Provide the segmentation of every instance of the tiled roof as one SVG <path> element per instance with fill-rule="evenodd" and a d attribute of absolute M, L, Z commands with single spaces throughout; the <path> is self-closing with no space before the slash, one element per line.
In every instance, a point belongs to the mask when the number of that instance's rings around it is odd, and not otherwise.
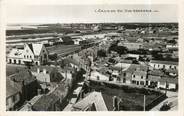
<path fill-rule="evenodd" d="M 63 96 L 61 97 L 65 97 L 66 96 L 68 91 L 67 90 L 66 86 L 64 84 L 60 84 L 59 87 L 56 88 L 52 93 L 57 96 L 59 97 Z"/>
<path fill-rule="evenodd" d="M 142 76 L 146 76 L 147 74 L 147 72 L 145 71 L 136 71 L 132 74 L 135 75 Z"/>
<path fill-rule="evenodd" d="M 95 109 L 98 111 L 107 111 L 108 110 L 104 101 L 103 96 L 102 98 L 102 93 L 100 92 L 93 92 L 91 93 L 87 96 L 75 104 L 73 106 L 74 109 L 83 110 L 87 108 L 85 107 L 89 107 L 87 106 L 94 104 L 95 105 Z"/>
<path fill-rule="evenodd" d="M 8 57 L 19 58 L 23 58 L 23 50 L 21 49 L 12 49 L 8 55 Z"/>
<path fill-rule="evenodd" d="M 166 61 L 153 60 L 151 60 L 150 63 L 163 64 L 174 65 L 178 65 L 178 62 Z"/>
<path fill-rule="evenodd" d="M 102 93 L 102 97 L 103 97 L 105 103 L 108 110 L 109 111 L 113 111 L 114 107 L 113 106 L 113 100 L 112 96 L 111 96 L 107 94 Z"/>
<path fill-rule="evenodd" d="M 155 69 L 148 72 L 149 75 L 159 76 L 163 76 L 164 74 L 165 73 L 160 70 Z"/>
<path fill-rule="evenodd" d="M 43 44 L 35 43 L 33 44 L 28 44 L 29 48 L 31 49 L 35 56 L 39 56 L 43 46 Z"/>
<path fill-rule="evenodd" d="M 166 82 L 171 83 L 178 84 L 178 78 L 167 77 L 163 77 L 158 81 L 162 82 Z"/>
<path fill-rule="evenodd" d="M 20 93 L 17 83 L 15 83 L 11 80 L 8 78 L 6 80 L 6 97 L 7 97 L 17 94 L 19 91 Z M 11 83 L 12 83 L 12 84 L 11 85 Z"/>
<path fill-rule="evenodd" d="M 156 76 L 148 75 L 148 79 L 145 80 L 153 81 L 157 81 L 158 82 L 159 81 L 161 77 Z"/>
<path fill-rule="evenodd" d="M 128 67 L 127 72 L 132 72 L 133 73 L 135 71 L 147 71 L 148 69 L 148 67 L 144 65 L 136 64 L 131 64 L 129 68 Z"/>
<path fill-rule="evenodd" d="M 21 71 L 12 75 L 11 74 L 9 78 L 15 82 L 23 82 L 23 80 L 25 85 L 26 85 L 36 80 L 36 79 L 29 70 L 25 69 L 26 70 L 21 70 Z"/>
<path fill-rule="evenodd" d="M 52 94 L 48 94 L 50 95 L 44 95 L 34 104 L 33 104 L 32 108 L 34 109 L 32 110 L 41 111 L 48 111 L 50 106 L 56 103 L 59 99 L 56 95 Z"/>

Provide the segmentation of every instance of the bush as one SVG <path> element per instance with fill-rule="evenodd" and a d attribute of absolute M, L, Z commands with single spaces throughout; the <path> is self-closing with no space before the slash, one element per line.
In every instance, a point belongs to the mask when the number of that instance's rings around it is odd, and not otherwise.
<path fill-rule="evenodd" d="M 163 105 L 160 109 L 160 111 L 168 111 L 170 108 L 171 107 L 167 104 L 163 104 Z"/>

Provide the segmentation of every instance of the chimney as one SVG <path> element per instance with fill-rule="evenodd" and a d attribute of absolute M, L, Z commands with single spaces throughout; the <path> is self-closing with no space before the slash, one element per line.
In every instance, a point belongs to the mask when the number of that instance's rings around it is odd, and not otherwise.
<path fill-rule="evenodd" d="M 113 110 L 116 111 L 118 110 L 118 100 L 117 96 L 114 96 L 113 99 Z"/>
<path fill-rule="evenodd" d="M 37 73 L 40 73 L 40 69 L 38 67 L 37 69 Z"/>
<path fill-rule="evenodd" d="M 46 74 L 46 69 L 43 69 L 43 73 Z"/>
<path fill-rule="evenodd" d="M 37 89 L 37 95 L 41 95 L 41 89 Z"/>

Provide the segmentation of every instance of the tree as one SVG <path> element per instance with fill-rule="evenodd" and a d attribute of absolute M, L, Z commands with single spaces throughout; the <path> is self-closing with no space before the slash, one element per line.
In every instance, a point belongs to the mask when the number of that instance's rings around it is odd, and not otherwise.
<path fill-rule="evenodd" d="M 126 54 L 128 50 L 125 46 L 120 46 L 116 45 L 119 43 L 117 42 L 114 43 L 113 42 L 109 48 L 109 52 L 112 51 L 114 51 L 118 53 L 119 55 Z"/>
<path fill-rule="evenodd" d="M 153 58 L 156 60 L 162 60 L 163 59 L 163 55 L 158 52 L 160 51 L 152 51 L 152 53 L 151 53 Z"/>
<path fill-rule="evenodd" d="M 106 57 L 107 55 L 106 56 L 106 51 L 102 49 L 97 51 L 97 56 L 102 57 Z"/>
<path fill-rule="evenodd" d="M 112 59 L 114 58 L 109 58 L 108 62 L 112 63 L 116 63 L 116 60 Z"/>
<path fill-rule="evenodd" d="M 53 82 L 60 82 L 64 77 L 59 73 L 57 69 L 53 69 L 50 74 L 50 81 Z"/>
<path fill-rule="evenodd" d="M 119 55 L 126 54 L 128 50 L 126 47 L 122 46 L 117 46 L 115 50 Z"/>
<path fill-rule="evenodd" d="M 160 109 L 160 111 L 167 111 L 171 108 L 170 107 L 168 104 L 164 103 Z"/>
<path fill-rule="evenodd" d="M 57 60 L 57 54 L 56 53 L 52 55 L 49 55 L 49 59 L 53 61 L 56 60 Z"/>

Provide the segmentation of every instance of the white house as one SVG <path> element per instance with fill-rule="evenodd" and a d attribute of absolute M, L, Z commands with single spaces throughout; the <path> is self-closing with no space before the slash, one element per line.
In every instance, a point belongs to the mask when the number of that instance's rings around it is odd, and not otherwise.
<path fill-rule="evenodd" d="M 146 81 L 147 73 L 146 71 L 135 71 L 132 75 L 132 84 L 141 85 L 143 86 L 146 85 Z"/>
<path fill-rule="evenodd" d="M 166 48 L 169 49 L 177 49 L 178 47 L 178 45 L 176 44 L 170 44 L 166 45 Z"/>
<path fill-rule="evenodd" d="M 172 89 L 177 90 L 178 88 L 178 78 L 167 78 L 163 77 L 163 79 L 162 77 L 158 83 L 158 88 L 168 89 L 171 90 Z"/>
<path fill-rule="evenodd" d="M 178 69 L 178 62 L 165 61 L 151 60 L 149 64 L 149 65 L 155 69 Z"/>
<path fill-rule="evenodd" d="M 22 64 L 29 63 L 37 65 L 41 65 L 47 63 L 48 59 L 48 52 L 43 44 L 36 43 L 34 44 L 24 44 L 24 48 L 22 49 L 12 49 L 8 55 L 7 56 L 7 62 L 11 64 Z"/>

